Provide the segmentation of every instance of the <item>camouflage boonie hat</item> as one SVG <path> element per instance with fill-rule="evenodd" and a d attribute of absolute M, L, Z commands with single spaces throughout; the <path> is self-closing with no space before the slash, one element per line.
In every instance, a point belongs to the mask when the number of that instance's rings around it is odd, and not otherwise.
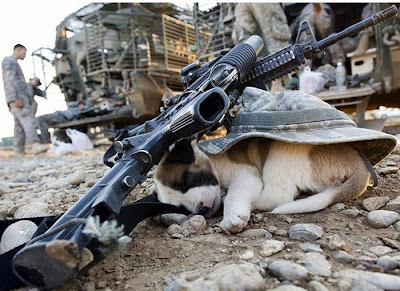
<path fill-rule="evenodd" d="M 248 86 L 242 93 L 243 107 L 235 117 L 229 132 L 226 136 L 199 143 L 199 147 L 205 152 L 212 155 L 222 153 L 241 140 L 254 137 L 262 137 L 285 142 L 318 145 L 344 143 L 349 143 L 357 150 L 363 153 L 373 166 L 389 154 L 397 144 L 397 140 L 394 136 L 378 131 L 358 127 L 345 113 L 338 110 L 315 96 L 297 91 L 287 91 L 276 94 Z"/>

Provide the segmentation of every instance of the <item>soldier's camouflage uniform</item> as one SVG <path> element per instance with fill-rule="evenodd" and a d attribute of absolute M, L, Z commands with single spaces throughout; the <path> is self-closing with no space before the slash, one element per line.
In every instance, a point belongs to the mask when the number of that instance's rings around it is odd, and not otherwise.
<path fill-rule="evenodd" d="M 235 7 L 235 17 L 234 30 L 232 34 L 232 38 L 236 44 L 245 40 L 253 34 L 258 34 L 264 39 L 264 54 L 269 54 L 277 51 L 287 46 L 291 38 L 291 32 L 287 22 L 286 16 L 280 4 L 278 3 L 237 3 Z"/>
<path fill-rule="evenodd" d="M 79 117 L 81 113 L 81 109 L 77 107 L 69 107 L 67 110 L 63 111 L 57 111 L 53 113 L 42 115 L 37 117 L 38 122 L 41 133 L 40 138 L 43 144 L 44 143 L 50 143 L 50 134 L 48 130 L 50 125 L 55 124 L 71 121 L 78 118 Z"/>
<path fill-rule="evenodd" d="M 29 145 L 30 144 L 41 141 L 36 131 L 36 125 L 37 123 L 31 107 L 30 108 L 29 96 L 27 90 L 27 85 L 21 68 L 17 61 L 12 55 L 4 58 L 2 62 L 2 70 L 5 94 L 6 96 L 6 101 L 10 111 L 14 117 L 14 146 L 16 151 L 23 152 L 25 145 L 25 139 Z M 24 102 L 24 108 L 19 108 L 15 105 L 15 101 L 19 99 Z"/>
<path fill-rule="evenodd" d="M 29 105 L 33 113 L 33 115 L 36 115 L 38 105 L 34 97 L 35 96 L 45 97 L 46 96 L 46 92 L 41 90 L 38 88 L 34 86 L 29 82 L 25 85 L 27 85 L 27 91 L 29 98 Z"/>

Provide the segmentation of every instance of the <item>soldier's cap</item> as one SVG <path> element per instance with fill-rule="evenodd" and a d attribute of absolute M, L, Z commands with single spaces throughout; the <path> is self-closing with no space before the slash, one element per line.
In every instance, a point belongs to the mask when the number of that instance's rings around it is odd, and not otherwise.
<path fill-rule="evenodd" d="M 397 139 L 393 136 L 379 131 L 362 128 L 358 128 L 354 122 L 344 113 L 334 108 L 329 104 L 315 96 L 297 91 L 287 91 L 275 94 L 252 87 L 247 87 L 242 94 L 243 107 L 233 120 L 231 128 L 226 136 L 198 143 L 201 149 L 208 154 L 215 155 L 225 151 L 238 142 L 247 138 L 260 137 L 291 143 L 319 145 L 331 144 L 348 143 L 366 156 L 373 166 L 388 155 L 397 144 Z"/>
<path fill-rule="evenodd" d="M 30 81 L 33 80 L 37 82 L 38 86 L 42 85 L 41 84 L 40 78 L 36 77 L 34 77 L 30 79 Z"/>

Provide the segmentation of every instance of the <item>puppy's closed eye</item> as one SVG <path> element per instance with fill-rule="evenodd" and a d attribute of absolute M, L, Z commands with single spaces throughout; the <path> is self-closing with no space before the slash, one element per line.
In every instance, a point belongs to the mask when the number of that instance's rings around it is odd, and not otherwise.
<path fill-rule="evenodd" d="M 186 193 L 189 189 L 202 186 L 217 185 L 218 185 L 218 181 L 217 179 L 212 173 L 203 171 L 198 172 L 194 172 L 184 171 L 182 175 L 182 177 L 181 181 L 175 183 L 172 187 L 174 189 L 181 191 L 182 193 Z"/>

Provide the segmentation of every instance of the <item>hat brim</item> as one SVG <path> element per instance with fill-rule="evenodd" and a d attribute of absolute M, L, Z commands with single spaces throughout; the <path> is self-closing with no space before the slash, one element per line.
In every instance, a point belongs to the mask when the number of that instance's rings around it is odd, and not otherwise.
<path fill-rule="evenodd" d="M 199 143 L 199 147 L 208 154 L 213 155 L 223 153 L 235 144 L 244 139 L 259 137 L 291 143 L 320 145 L 329 144 L 349 143 L 357 150 L 363 153 L 368 159 L 373 166 L 384 158 L 393 150 L 397 143 L 397 139 L 393 136 L 385 133 L 373 130 L 351 126 L 342 126 L 335 128 L 314 128 L 303 131 L 287 130 L 281 131 L 277 129 L 264 132 L 257 130 L 257 131 L 247 128 L 245 132 L 232 132 L 223 137 L 205 141 Z"/>

